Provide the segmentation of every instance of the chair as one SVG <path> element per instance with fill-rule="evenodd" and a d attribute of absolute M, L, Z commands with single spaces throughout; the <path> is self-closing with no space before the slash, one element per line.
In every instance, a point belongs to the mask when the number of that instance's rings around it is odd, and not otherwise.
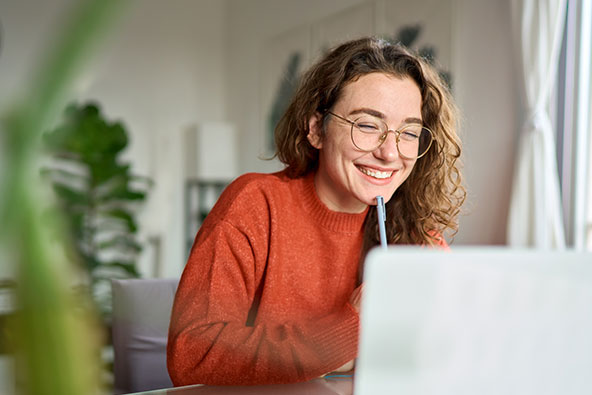
<path fill-rule="evenodd" d="M 166 366 L 166 349 L 169 321 L 174 297 L 178 283 L 178 279 L 128 279 L 124 280 L 112 279 L 112 331 L 114 354 L 114 392 L 118 394 L 130 392 L 135 392 L 172 387 Z"/>

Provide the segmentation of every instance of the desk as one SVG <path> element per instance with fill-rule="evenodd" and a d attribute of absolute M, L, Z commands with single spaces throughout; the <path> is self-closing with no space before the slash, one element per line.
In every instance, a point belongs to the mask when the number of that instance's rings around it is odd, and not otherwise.
<path fill-rule="evenodd" d="M 351 376 L 349 377 L 336 377 L 317 379 L 308 382 L 291 384 L 266 385 L 254 386 L 217 386 L 195 385 L 136 393 L 127 395 L 353 395 L 353 380 Z"/>

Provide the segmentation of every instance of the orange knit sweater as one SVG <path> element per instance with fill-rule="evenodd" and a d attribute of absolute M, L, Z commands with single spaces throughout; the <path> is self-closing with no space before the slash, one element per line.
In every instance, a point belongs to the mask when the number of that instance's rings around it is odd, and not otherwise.
<path fill-rule="evenodd" d="M 167 349 L 167 365 L 174 385 L 203 384 L 264 384 L 306 381 L 336 369 L 357 356 L 359 317 L 348 301 L 356 285 L 358 263 L 362 240 L 362 228 L 366 213 L 350 214 L 330 211 L 318 198 L 314 189 L 313 174 L 292 180 L 282 172 L 272 174 L 249 174 L 239 177 L 224 192 L 200 228 L 179 285 L 172 312 Z"/>

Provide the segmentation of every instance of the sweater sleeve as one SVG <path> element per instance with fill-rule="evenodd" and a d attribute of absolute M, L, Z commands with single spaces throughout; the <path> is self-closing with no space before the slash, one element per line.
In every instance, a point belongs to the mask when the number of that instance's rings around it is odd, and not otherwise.
<path fill-rule="evenodd" d="M 436 239 L 436 247 L 437 247 L 443 250 L 449 251 L 450 249 L 450 248 L 444 237 L 440 236 Z"/>
<path fill-rule="evenodd" d="M 429 233 L 432 238 L 434 243 L 433 247 L 441 249 L 446 251 L 450 251 L 450 249 L 449 245 L 441 233 L 436 231 L 429 232 Z"/>
<path fill-rule="evenodd" d="M 256 252 L 249 237 L 230 223 L 220 220 L 194 247 L 180 282 L 172 312 L 167 349 L 167 365 L 174 385 L 203 384 L 262 384 L 285 383 L 310 380 L 339 367 L 356 356 L 359 320 L 358 315 L 348 303 L 327 316 L 299 322 L 258 323 L 252 326 L 248 325 L 250 313 L 265 271 L 256 265 Z"/>

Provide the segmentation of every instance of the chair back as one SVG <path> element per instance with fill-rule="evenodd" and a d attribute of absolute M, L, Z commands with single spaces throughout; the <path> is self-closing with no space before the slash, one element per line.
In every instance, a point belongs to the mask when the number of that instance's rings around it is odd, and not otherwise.
<path fill-rule="evenodd" d="M 166 365 L 166 348 L 169 323 L 174 298 L 179 279 L 112 279 L 112 334 L 114 354 L 114 381 L 115 393 L 137 392 L 172 387 L 172 383 L 169 377 Z"/>

